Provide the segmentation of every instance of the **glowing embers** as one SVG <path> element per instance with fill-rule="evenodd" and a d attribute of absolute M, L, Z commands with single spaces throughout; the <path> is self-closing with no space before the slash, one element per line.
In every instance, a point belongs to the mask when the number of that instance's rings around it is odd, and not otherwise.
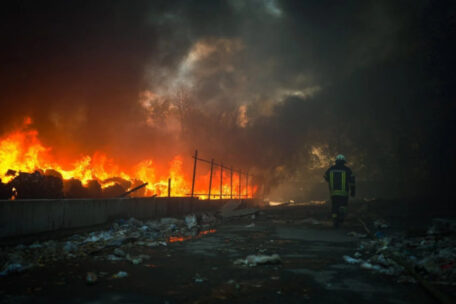
<path fill-rule="evenodd" d="M 168 238 L 168 241 L 169 243 L 180 242 L 186 241 L 195 238 L 199 238 L 205 235 L 211 234 L 216 232 L 216 229 L 208 229 L 210 230 L 205 230 L 201 231 L 195 236 L 172 236 Z"/>

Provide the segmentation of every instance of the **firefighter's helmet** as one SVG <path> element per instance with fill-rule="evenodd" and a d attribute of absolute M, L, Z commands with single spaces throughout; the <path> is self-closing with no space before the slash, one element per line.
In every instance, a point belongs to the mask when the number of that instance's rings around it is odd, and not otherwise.
<path fill-rule="evenodd" d="M 336 161 L 344 161 L 345 163 L 346 160 L 344 155 L 340 154 L 336 156 Z"/>

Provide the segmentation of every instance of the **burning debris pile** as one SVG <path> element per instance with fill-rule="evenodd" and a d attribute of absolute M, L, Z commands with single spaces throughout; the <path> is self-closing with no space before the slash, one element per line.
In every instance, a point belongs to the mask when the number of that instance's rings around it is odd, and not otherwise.
<path fill-rule="evenodd" d="M 132 196 L 140 197 L 149 196 L 163 196 L 184 197 L 189 195 L 193 188 L 195 196 L 206 198 L 207 185 L 214 180 L 221 181 L 218 193 L 213 192 L 211 199 L 217 198 L 253 195 L 257 189 L 252 180 L 242 181 L 246 174 L 241 175 L 241 171 L 218 170 L 214 172 L 207 167 L 201 171 L 198 167 L 198 176 L 193 180 L 188 172 L 184 173 L 183 157 L 175 154 L 172 160 L 168 157 L 160 162 L 168 163 L 168 167 L 159 166 L 151 159 L 143 159 L 138 163 L 118 165 L 116 160 L 99 151 L 95 151 L 92 156 L 86 155 L 78 159 L 63 160 L 50 153 L 53 149 L 41 143 L 37 131 L 29 128 L 29 121 L 25 126 L 8 134 L 0 134 L 0 195 L 0 199 L 44 199 L 67 198 L 107 198 L 118 197 L 134 189 Z"/>
<path fill-rule="evenodd" d="M 119 178 L 111 178 L 101 182 L 97 180 L 88 180 L 87 185 L 83 185 L 81 181 L 73 178 L 65 180 L 59 172 L 51 169 L 43 171 L 38 169 L 33 173 L 20 172 L 18 173 L 10 169 L 7 175 L 15 177 L 7 183 L 0 182 L 0 199 L 34 199 L 38 198 L 47 199 L 70 198 L 103 198 L 118 197 L 127 191 L 133 184 L 129 181 Z M 141 189 L 137 194 L 144 194 L 144 189 Z"/>
<path fill-rule="evenodd" d="M 127 260 L 133 264 L 139 264 L 150 258 L 148 255 L 133 255 L 129 252 L 136 247 L 154 247 L 165 246 L 169 243 L 182 241 L 215 232 L 214 225 L 219 221 L 212 213 L 204 213 L 198 216 L 193 214 L 185 217 L 185 219 L 165 218 L 158 220 L 141 221 L 135 218 L 117 220 L 111 225 L 110 229 L 82 234 L 76 234 L 61 240 L 52 240 L 41 242 L 36 242 L 30 245 L 21 245 L 0 249 L 0 276 L 5 276 L 11 273 L 20 272 L 33 267 L 46 265 L 60 261 L 92 256 L 96 259 L 115 261 Z"/>
<path fill-rule="evenodd" d="M 370 240 L 362 240 L 358 250 L 353 257 L 348 256 L 344 256 L 344 260 L 350 264 L 359 264 L 361 268 L 371 270 L 380 273 L 397 277 L 398 282 L 411 282 L 415 283 L 419 278 L 438 284 L 447 285 L 454 285 L 456 281 L 456 220 L 434 219 L 433 224 L 428 230 L 425 235 L 415 236 L 407 236 L 402 233 L 392 233 L 387 236 L 384 229 L 388 228 L 387 224 L 377 221 L 374 225 L 377 231 Z M 370 232 L 368 234 L 350 233 L 353 237 L 366 238 Z"/>

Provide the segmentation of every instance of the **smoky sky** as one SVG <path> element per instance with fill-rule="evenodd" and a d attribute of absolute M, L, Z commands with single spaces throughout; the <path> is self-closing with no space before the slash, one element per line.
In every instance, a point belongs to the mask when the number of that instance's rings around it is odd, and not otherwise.
<path fill-rule="evenodd" d="M 454 131 L 455 39 L 455 4 L 451 1 L 292 1 L 268 0 L 234 1 L 12 1 L 2 10 L 0 92 L 2 106 L 0 128 L 3 133 L 16 125 L 28 114 L 33 118 L 35 126 L 48 144 L 79 153 L 88 153 L 101 149 L 121 158 L 138 160 L 147 156 L 163 157 L 175 153 L 190 154 L 196 147 L 208 155 L 262 171 L 275 178 L 305 177 L 312 168 L 325 166 L 327 159 L 337 153 L 345 153 L 357 171 L 367 179 L 401 180 L 409 174 L 422 179 L 442 178 L 455 164 L 453 157 L 456 148 L 450 136 Z"/>

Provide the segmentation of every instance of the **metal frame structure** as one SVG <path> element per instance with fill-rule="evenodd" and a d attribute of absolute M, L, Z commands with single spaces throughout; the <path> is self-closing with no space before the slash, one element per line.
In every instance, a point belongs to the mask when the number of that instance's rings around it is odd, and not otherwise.
<path fill-rule="evenodd" d="M 233 173 L 238 173 L 239 183 L 239 189 L 237 197 L 238 199 L 245 198 L 249 198 L 248 188 L 249 182 L 249 177 L 254 177 L 254 175 L 249 174 L 248 170 L 244 172 L 240 169 L 234 169 L 233 166 L 228 167 L 223 164 L 223 162 L 217 163 L 213 159 L 209 160 L 203 159 L 198 157 L 198 150 L 195 150 L 195 154 L 191 157 L 194 159 L 193 175 L 191 193 L 189 194 L 192 198 L 196 195 L 207 195 L 209 200 L 212 197 L 218 197 L 221 199 L 224 197 L 228 197 L 233 200 Z M 210 166 L 210 175 L 208 189 L 208 193 L 194 193 L 195 185 L 195 181 L 198 161 L 209 164 Z M 212 194 L 213 175 L 215 166 L 220 168 L 220 186 L 218 194 Z M 223 173 L 224 169 L 230 171 L 230 194 L 223 194 Z M 245 194 L 242 194 L 242 176 L 245 176 Z M 253 198 L 253 192 L 251 196 Z"/>

